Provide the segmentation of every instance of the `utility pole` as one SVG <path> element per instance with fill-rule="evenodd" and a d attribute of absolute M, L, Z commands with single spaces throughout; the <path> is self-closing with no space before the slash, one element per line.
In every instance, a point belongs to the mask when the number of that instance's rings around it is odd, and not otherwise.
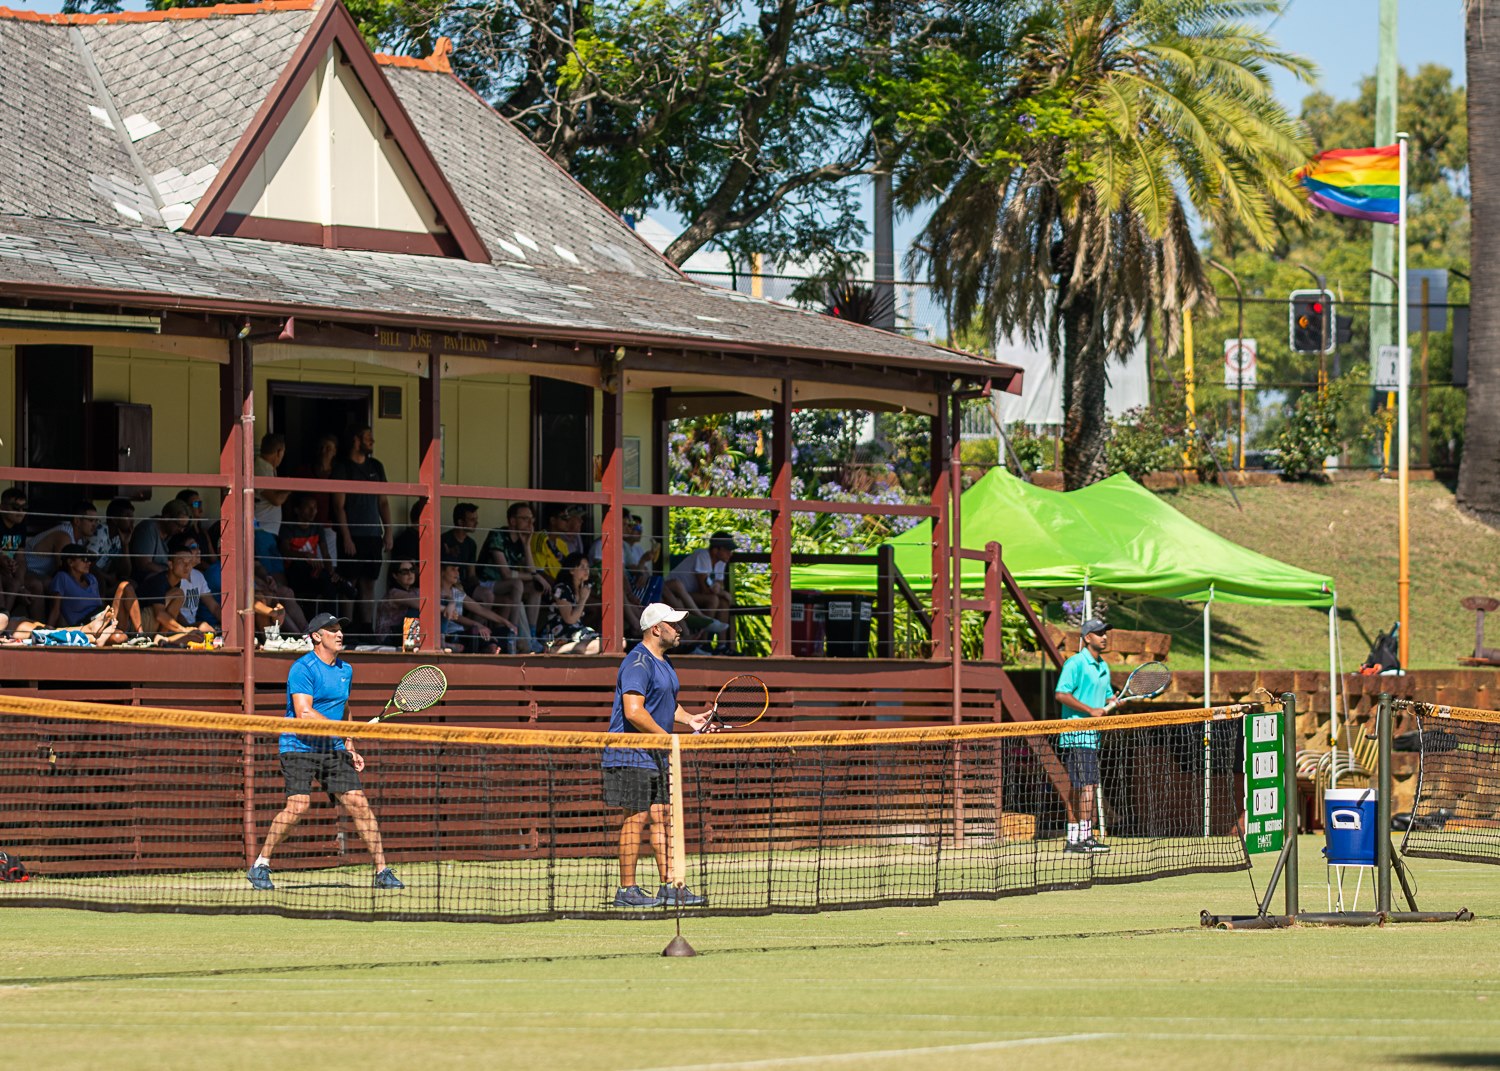
<path fill-rule="evenodd" d="M 1372 227 L 1372 278 L 1370 296 L 1369 368 L 1379 368 L 1380 347 L 1392 344 L 1394 319 L 1390 306 L 1397 296 L 1394 283 L 1396 227 L 1390 224 L 1374 223 Z M 1376 78 L 1375 145 L 1382 146 L 1395 142 L 1398 95 L 1397 32 L 1399 0 L 1380 0 L 1378 21 L 1379 37 Z"/>

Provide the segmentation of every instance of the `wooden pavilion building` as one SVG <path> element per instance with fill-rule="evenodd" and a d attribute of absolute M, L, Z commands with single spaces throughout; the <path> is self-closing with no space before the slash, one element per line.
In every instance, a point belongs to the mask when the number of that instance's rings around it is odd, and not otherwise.
<path fill-rule="evenodd" d="M 965 665 L 956 644 L 959 608 L 994 608 L 1003 588 L 998 548 L 991 547 L 991 599 L 963 603 L 950 584 L 959 544 L 956 415 L 961 398 L 1022 388 L 1020 369 L 694 282 L 678 271 L 451 73 L 444 46 L 425 60 L 373 55 L 339 0 L 271 0 L 267 3 L 79 17 L 0 10 L 0 375 L 13 392 L 0 406 L 0 482 L 25 485 L 38 512 L 127 493 L 144 519 L 183 487 L 222 496 L 224 646 L 219 652 L 0 647 L 0 688 L 148 704 L 279 713 L 288 655 L 256 652 L 250 628 L 255 490 L 370 491 L 367 483 L 255 477 L 256 441 L 268 430 L 286 434 L 293 458 L 321 432 L 368 422 L 390 482 L 379 488 L 399 504 L 423 500 L 421 561 L 435 564 L 452 502 L 480 502 L 485 528 L 501 525 L 505 501 L 584 504 L 603 535 L 602 657 L 420 655 L 444 665 L 453 684 L 444 718 L 599 728 L 625 639 L 619 551 L 626 508 L 642 511 L 660 539 L 669 509 L 727 505 L 766 512 L 769 531 L 771 657 L 753 664 L 776 688 L 781 723 L 847 723 L 878 691 L 882 717 L 920 721 L 999 716 L 998 694 L 1015 717 L 1026 715 L 1000 664 L 996 613 L 983 660 Z M 869 505 L 792 500 L 790 411 L 801 406 L 915 411 L 931 416 L 935 459 L 930 503 L 883 510 L 935 518 L 929 658 L 842 661 L 792 658 L 791 519 L 794 512 L 871 512 Z M 667 493 L 665 427 L 682 416 L 765 408 L 774 413 L 769 496 L 709 499 Z M 355 655 L 365 698 L 385 693 L 412 655 Z M 686 692 L 699 692 L 748 667 L 744 658 L 684 659 Z M 438 638 L 438 569 L 421 571 L 425 643 Z"/>

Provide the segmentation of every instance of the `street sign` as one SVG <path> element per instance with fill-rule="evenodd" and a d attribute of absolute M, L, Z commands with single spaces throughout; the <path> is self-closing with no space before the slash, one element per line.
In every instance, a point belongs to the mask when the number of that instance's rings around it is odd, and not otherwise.
<path fill-rule="evenodd" d="M 1283 845 L 1288 801 L 1283 799 L 1282 754 L 1280 727 L 1282 716 L 1278 711 L 1245 716 L 1244 721 L 1245 739 L 1246 829 L 1245 846 L 1248 854 L 1279 852 Z"/>
<path fill-rule="evenodd" d="M 1257 359 L 1257 344 L 1255 339 L 1228 339 L 1224 340 L 1225 387 L 1229 389 L 1238 389 L 1241 385 L 1252 390 L 1256 385 Z"/>
<path fill-rule="evenodd" d="M 1399 348 L 1394 345 L 1384 345 L 1380 347 L 1377 365 L 1372 374 L 1374 389 L 1381 391 L 1395 391 L 1399 389 Z"/>

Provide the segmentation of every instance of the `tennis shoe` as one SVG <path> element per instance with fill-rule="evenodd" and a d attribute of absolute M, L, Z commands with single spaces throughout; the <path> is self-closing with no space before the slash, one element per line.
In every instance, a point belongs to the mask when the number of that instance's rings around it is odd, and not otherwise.
<path fill-rule="evenodd" d="M 1091 854 L 1091 850 L 1084 841 L 1071 841 L 1066 843 L 1063 849 L 1063 853 L 1074 854 Z"/>
<path fill-rule="evenodd" d="M 373 887 L 380 889 L 403 889 L 404 885 L 394 873 L 391 867 L 386 867 L 376 874 L 373 881 Z"/>
<path fill-rule="evenodd" d="M 651 908 L 660 906 L 662 902 L 660 897 L 651 895 L 637 885 L 633 885 L 629 887 L 622 887 L 617 890 L 613 902 L 615 907 L 634 908 Z"/>
<path fill-rule="evenodd" d="M 1108 853 L 1113 849 L 1109 845 L 1092 836 L 1083 841 L 1083 846 L 1086 851 L 1096 854 L 1103 854 Z"/>
<path fill-rule="evenodd" d="M 255 889 L 267 891 L 274 890 L 274 886 L 270 873 L 269 865 L 259 865 L 251 868 L 247 871 L 247 879 Z"/>
<path fill-rule="evenodd" d="M 706 897 L 693 893 L 685 886 L 679 889 L 670 885 L 663 884 L 660 888 L 657 901 L 666 906 L 697 907 L 704 907 L 707 903 Z"/>

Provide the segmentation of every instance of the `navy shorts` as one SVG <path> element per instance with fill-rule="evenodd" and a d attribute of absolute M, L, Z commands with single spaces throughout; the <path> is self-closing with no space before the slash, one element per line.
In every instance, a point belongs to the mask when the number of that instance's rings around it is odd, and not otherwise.
<path fill-rule="evenodd" d="M 1098 752 L 1097 748 L 1079 747 L 1061 748 L 1063 760 L 1068 773 L 1070 782 L 1073 787 L 1083 787 L 1099 784 L 1099 769 Z"/>
<path fill-rule="evenodd" d="M 603 799 L 608 806 L 622 809 L 631 814 L 647 811 L 653 805 L 665 805 L 669 803 L 667 778 L 664 772 L 654 768 L 630 767 L 604 767 L 603 772 Z"/>
<path fill-rule="evenodd" d="M 310 795 L 316 780 L 328 794 L 335 796 L 362 789 L 362 782 L 346 749 L 308 752 L 280 752 L 280 761 L 285 783 L 285 796 Z"/>

